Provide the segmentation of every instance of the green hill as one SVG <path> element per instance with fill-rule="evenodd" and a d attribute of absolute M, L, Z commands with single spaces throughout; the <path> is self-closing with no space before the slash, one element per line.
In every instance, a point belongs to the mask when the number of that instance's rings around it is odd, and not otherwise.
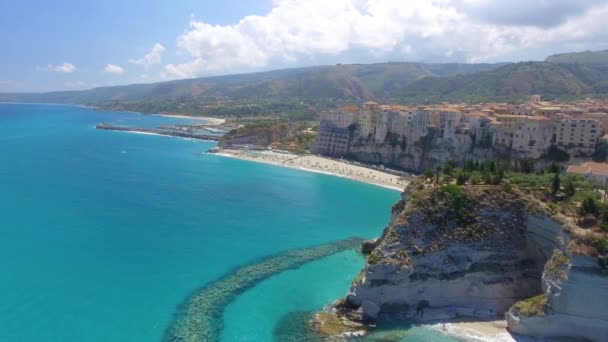
<path fill-rule="evenodd" d="M 414 63 L 383 63 L 379 64 L 363 64 L 324 66 L 281 70 L 257 73 L 190 79 L 150 84 L 138 84 L 123 86 L 95 88 L 90 90 L 24 94 L 0 94 L 0 101 L 87 104 L 118 110 L 128 110 L 144 112 L 169 112 L 196 115 L 233 115 L 237 116 L 264 115 L 307 115 L 307 111 L 312 112 L 309 106 L 326 107 L 369 100 L 379 100 L 390 97 L 405 88 L 408 84 L 424 77 L 433 76 L 439 77 L 464 73 L 472 73 L 497 68 L 500 64 L 436 64 Z"/>
<path fill-rule="evenodd" d="M 608 77 L 608 70 L 605 66 L 577 64 L 562 64 L 543 62 L 522 62 L 524 63 L 509 64 L 493 70 L 470 74 L 455 75 L 444 77 L 429 77 L 415 81 L 404 88 L 402 92 L 396 94 L 396 98 L 404 102 L 414 102 L 421 103 L 445 101 L 463 101 L 474 102 L 492 100 L 509 101 L 533 94 L 542 94 L 549 97 L 564 98 L 580 96 L 598 93 L 605 93 Z"/>
<path fill-rule="evenodd" d="M 589 52 L 562 54 L 548 57 L 546 62 L 527 62 L 507 64 L 455 64 L 401 63 L 358 64 L 308 67 L 264 72 L 171 81 L 158 83 L 96 88 L 88 90 L 24 94 L 0 94 L 0 101 L 86 104 L 114 110 L 124 110 L 151 113 L 175 113 L 191 115 L 220 116 L 254 116 L 281 117 L 293 119 L 313 119 L 321 109 L 373 100 L 380 102 L 413 103 L 425 103 L 447 101 L 470 102 L 519 100 L 526 95 L 539 94 L 559 99 L 608 94 L 608 51 Z"/>
<path fill-rule="evenodd" d="M 547 57 L 545 61 L 547 62 L 556 63 L 579 64 L 604 65 L 608 65 L 608 50 L 601 51 L 589 51 L 569 53 L 558 54 Z"/>

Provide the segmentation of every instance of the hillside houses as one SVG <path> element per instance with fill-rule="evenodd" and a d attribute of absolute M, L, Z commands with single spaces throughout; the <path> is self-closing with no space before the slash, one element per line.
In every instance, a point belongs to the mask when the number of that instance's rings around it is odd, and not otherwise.
<path fill-rule="evenodd" d="M 423 106 L 382 105 L 368 101 L 359 107 L 353 105 L 322 113 L 319 138 L 312 148 L 313 153 L 339 157 L 361 154 L 366 159 L 379 160 L 388 164 L 404 164 L 403 158 L 428 158 L 428 155 L 416 156 L 422 152 L 420 146 L 425 145 L 426 152 L 433 145 L 436 150 L 440 146 L 452 155 L 446 155 L 445 151 L 434 151 L 437 158 L 449 158 L 457 162 L 464 162 L 463 151 L 473 150 L 475 146 L 503 154 L 507 153 L 514 158 L 542 158 L 554 146 L 576 157 L 583 157 L 593 155 L 598 141 L 608 130 L 608 102 L 587 100 L 565 103 L 543 103 L 538 96 L 532 96 L 528 102 L 518 105 L 502 103 L 490 103 L 474 105 L 460 104 L 442 104 Z M 369 146 L 375 146 L 377 156 L 368 155 L 375 150 Z M 420 159 L 421 166 L 426 161 Z M 388 152 L 387 146 L 393 149 Z"/>

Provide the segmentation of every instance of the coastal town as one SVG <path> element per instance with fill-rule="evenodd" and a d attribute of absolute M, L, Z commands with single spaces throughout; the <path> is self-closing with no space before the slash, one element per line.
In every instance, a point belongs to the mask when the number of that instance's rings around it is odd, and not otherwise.
<path fill-rule="evenodd" d="M 400 189 L 407 185 L 411 176 L 449 163 L 459 166 L 493 160 L 507 160 L 520 163 L 532 171 L 543 171 L 553 165 L 570 174 L 582 175 L 604 188 L 608 177 L 607 159 L 608 155 L 608 100 L 590 99 L 567 102 L 543 101 L 541 95 L 533 95 L 521 104 L 498 103 L 458 104 L 446 103 L 422 106 L 382 105 L 375 102 L 366 102 L 358 106 L 346 106 L 320 113 L 318 129 L 290 129 L 275 123 L 264 128 L 249 129 L 244 127 L 229 133 L 221 139 L 218 147 L 211 150 L 226 156 L 336 175 L 374 184 Z M 294 138 L 298 135 L 307 137 L 309 144 L 296 144 L 298 151 L 293 151 Z"/>
<path fill-rule="evenodd" d="M 383 105 L 368 101 L 361 106 L 348 106 L 325 112 L 321 116 L 318 138 L 311 148 L 312 153 L 334 157 L 341 157 L 393 166 L 420 172 L 427 168 L 450 161 L 461 164 L 468 160 L 484 160 L 496 158 L 543 160 L 554 162 L 578 162 L 587 161 L 600 153 L 599 148 L 608 139 L 605 135 L 608 128 L 608 101 L 590 99 L 563 103 L 542 101 L 540 95 L 533 95 L 525 102 L 518 105 L 504 103 L 462 104 L 441 104 L 426 106 Z"/>
<path fill-rule="evenodd" d="M 608 59 L 607 0 L 566 1 L 422 0 L 120 1 L 21 1 L 3 1 L 0 23 L 4 52 L 0 58 L 0 209 L 0 260 L 5 260 L 0 277 L 0 342 L 237 342 L 608 342 Z"/>

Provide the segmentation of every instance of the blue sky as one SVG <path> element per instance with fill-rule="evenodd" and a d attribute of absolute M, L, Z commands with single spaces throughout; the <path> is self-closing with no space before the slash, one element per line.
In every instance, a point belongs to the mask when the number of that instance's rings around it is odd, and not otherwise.
<path fill-rule="evenodd" d="M 164 1 L 123 0 L 87 1 L 59 0 L 51 1 L 5 0 L 0 2 L 0 92 L 65 90 L 157 81 L 321 64 L 399 61 L 452 62 L 483 62 L 539 60 L 553 53 L 572 51 L 608 49 L 608 34 L 604 23 L 608 13 L 608 0 L 509 0 L 328 0 L 186 0 Z"/>
<path fill-rule="evenodd" d="M 163 62 L 177 62 L 186 57 L 177 55 L 176 37 L 188 27 L 191 16 L 215 24 L 224 25 L 236 22 L 242 17 L 252 14 L 262 14 L 271 8 L 271 0 L 224 0 L 220 1 L 188 0 L 165 1 L 151 0 L 123 0 L 85 1 L 63 0 L 50 1 L 44 0 L 2 0 L 0 4 L 0 42 L 3 48 L 0 54 L 0 85 L 0 91 L 51 90 L 69 88 L 78 88 L 77 83 L 82 82 L 85 86 L 119 84 L 137 82 L 140 75 L 145 73 L 157 80 L 161 65 L 152 66 L 146 70 L 143 66 L 128 64 L 128 59 L 141 58 L 158 42 L 168 50 L 163 56 Z M 59 65 L 67 62 L 77 66 L 71 74 L 40 70 L 49 65 Z M 124 75 L 103 75 L 102 70 L 108 63 L 122 66 L 125 70 Z M 65 86 L 73 82 L 73 87 Z"/>

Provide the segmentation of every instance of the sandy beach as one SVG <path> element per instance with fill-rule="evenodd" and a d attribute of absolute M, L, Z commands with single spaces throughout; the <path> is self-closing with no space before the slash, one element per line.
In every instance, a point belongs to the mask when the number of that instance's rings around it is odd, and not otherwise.
<path fill-rule="evenodd" d="M 173 118 L 188 119 L 205 121 L 210 125 L 218 125 L 222 124 L 226 122 L 226 120 L 222 118 L 211 117 L 197 116 L 178 115 L 176 114 L 152 114 L 155 115 L 165 117 Z"/>
<path fill-rule="evenodd" d="M 246 160 L 271 164 L 286 167 L 338 176 L 383 187 L 398 191 L 402 191 L 409 182 L 401 177 L 396 175 L 365 167 L 356 165 L 341 161 L 312 155 L 299 155 L 287 153 L 280 153 L 269 151 L 253 151 L 231 150 L 223 149 L 218 155 Z"/>
<path fill-rule="evenodd" d="M 471 320 L 455 321 L 448 321 L 444 323 L 439 323 L 431 324 L 430 328 L 449 336 L 473 342 L 532 342 L 537 340 L 530 337 L 512 336 L 507 329 L 507 321 L 495 319 L 497 320 L 475 321 Z"/>

